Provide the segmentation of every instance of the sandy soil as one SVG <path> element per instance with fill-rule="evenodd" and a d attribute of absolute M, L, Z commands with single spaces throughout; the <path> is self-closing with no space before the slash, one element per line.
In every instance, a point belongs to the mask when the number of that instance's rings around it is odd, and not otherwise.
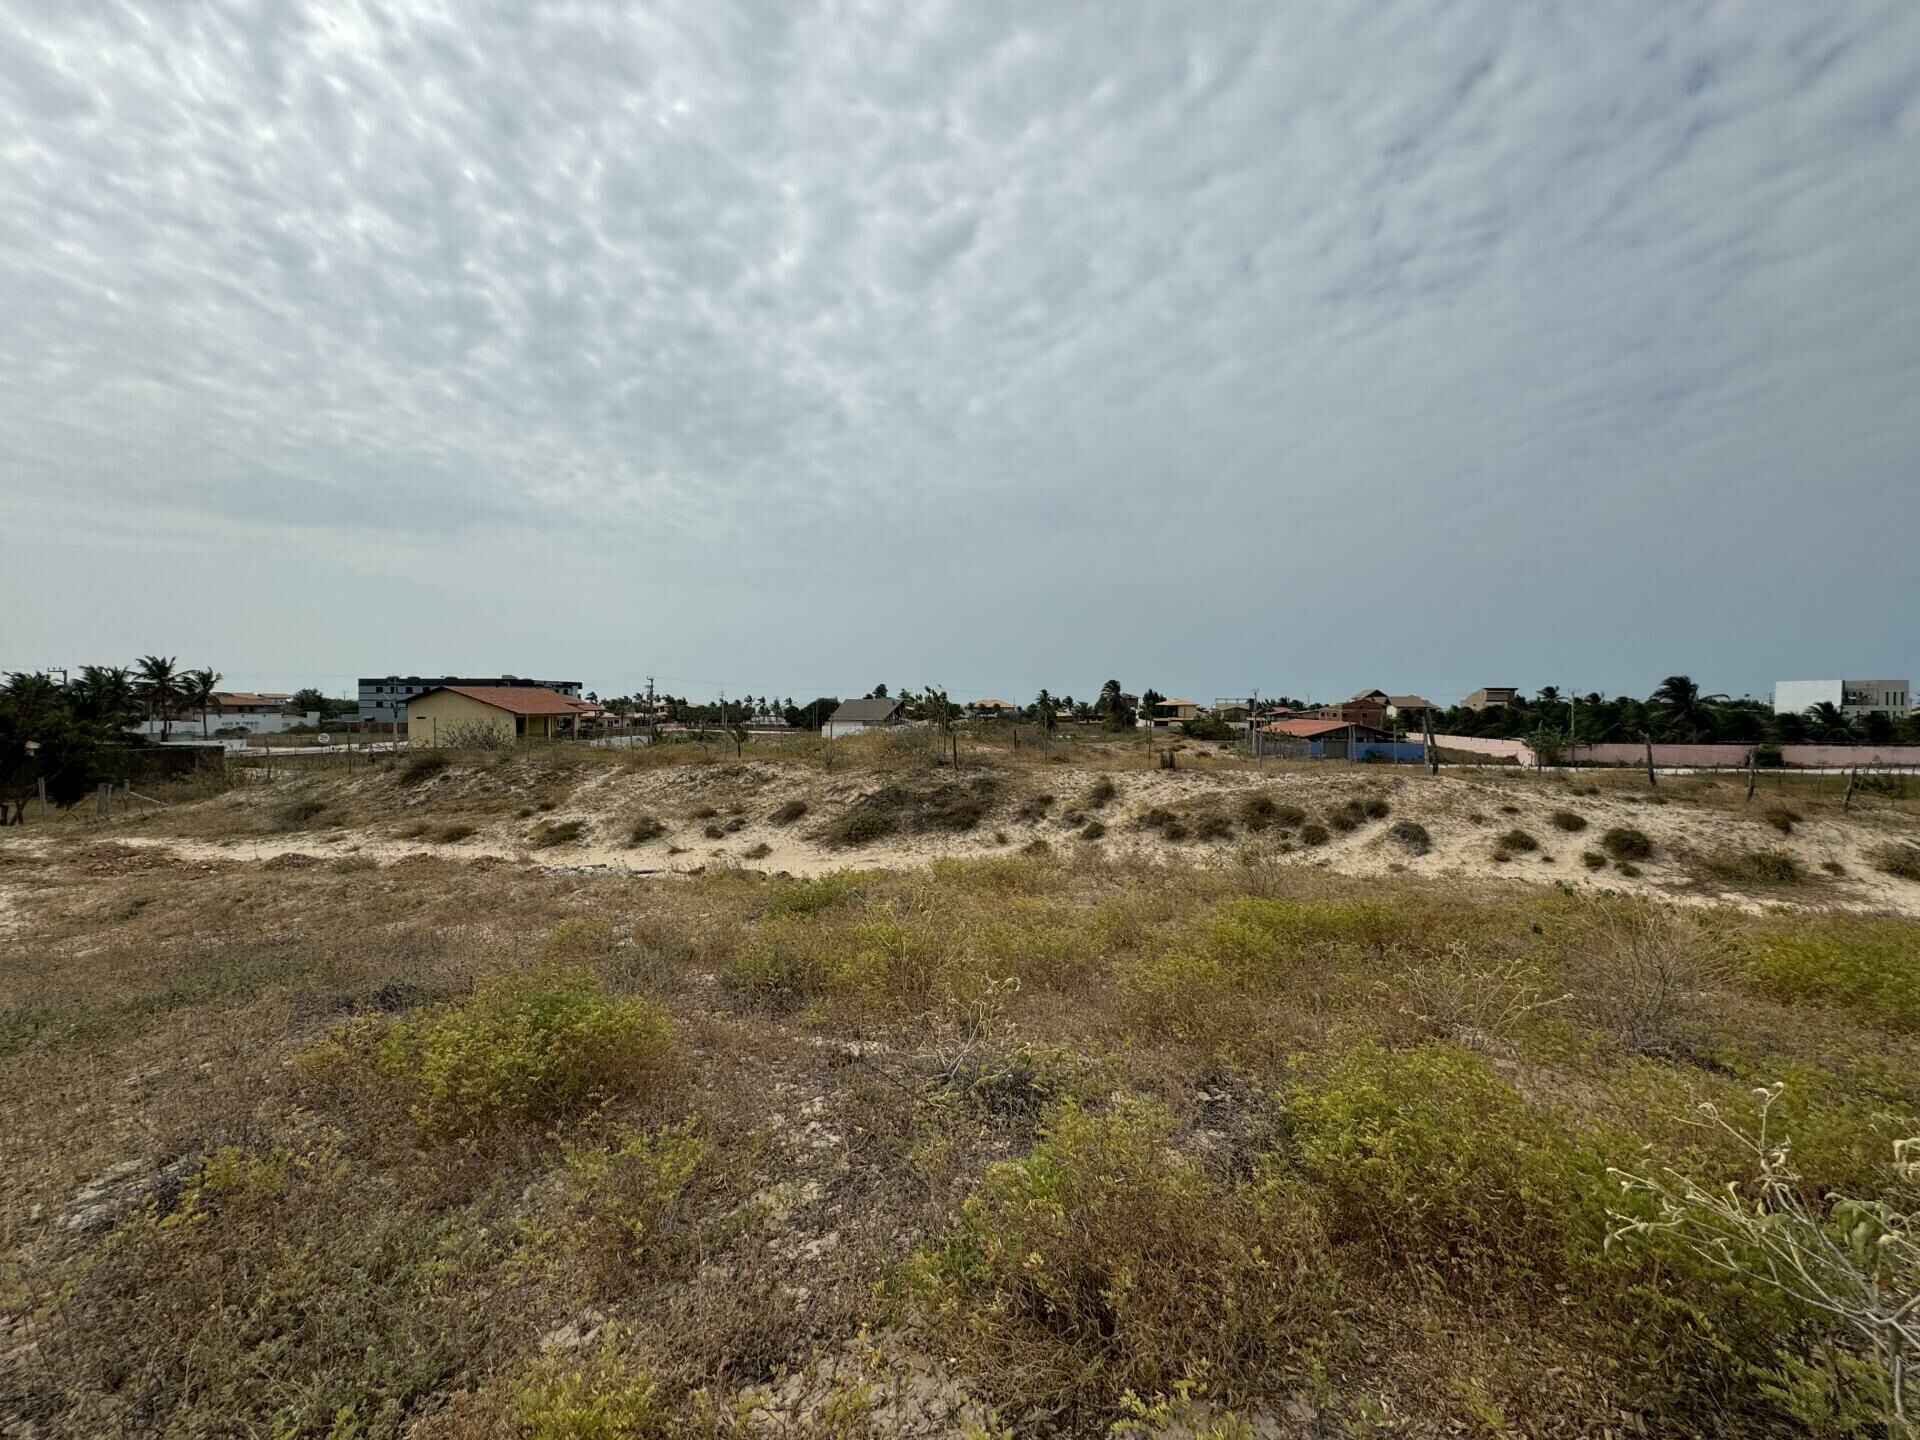
<path fill-rule="evenodd" d="M 184 860 L 293 863 L 359 857 L 382 865 L 418 855 L 504 860 L 564 873 L 589 868 L 651 876 L 728 866 L 804 876 L 850 867 L 921 867 L 938 858 L 1008 855 L 1042 839 L 1058 854 L 1091 847 L 1140 858 L 1222 863 L 1252 855 L 1354 875 L 1394 873 L 1660 894 L 1683 902 L 1863 909 L 1920 916 L 1920 885 L 1876 870 L 1871 853 L 1892 839 L 1920 840 L 1920 824 L 1893 808 L 1861 806 L 1845 817 L 1812 808 L 1787 836 L 1765 822 L 1766 798 L 1744 807 L 1737 787 L 1678 781 L 1649 794 L 1614 788 L 1595 794 L 1562 778 L 1486 772 L 1442 774 L 1342 769 L 1270 772 L 1108 771 L 1119 792 L 1105 807 L 1085 810 L 1108 827 L 1105 837 L 1090 842 L 1064 820 L 1097 776 L 1080 769 L 998 772 L 987 814 L 968 831 L 916 830 L 907 811 L 901 832 L 857 847 L 828 843 L 822 827 L 883 786 L 926 789 L 953 781 L 949 772 L 831 774 L 750 760 L 742 764 L 594 770 L 542 810 L 503 814 L 498 794 L 488 797 L 494 813 L 476 812 L 471 777 L 454 770 L 414 789 L 399 789 L 379 773 L 330 781 L 329 805 L 354 819 L 335 828 L 259 836 L 259 813 L 281 793 L 234 795 L 201 805 L 192 827 L 171 824 L 172 814 L 84 833 L 134 846 L 160 846 Z M 1237 821 L 1229 840 L 1172 842 L 1136 823 L 1142 812 L 1158 806 L 1183 816 L 1234 814 L 1236 803 L 1257 790 L 1318 817 L 1353 798 L 1383 798 L 1392 814 L 1310 848 L 1270 831 L 1251 835 Z M 1728 887 L 1703 877 L 1702 855 L 1741 850 L 1788 852 L 1810 876 L 1805 884 Z M 1638 875 L 1585 867 L 1580 858 L 1610 826 L 1637 827 L 1655 842 Z M 452 845 L 392 833 L 454 818 L 472 824 L 476 833 Z M 1398 820 L 1417 820 L 1431 834 L 1431 852 L 1417 855 L 1387 833 Z M 579 821 L 579 841 L 543 847 L 529 843 L 537 825 Z M 1496 860 L 1496 838 L 1517 827 L 1536 838 L 1538 851 Z M 669 827 L 659 840 L 625 844 L 633 820 L 646 814 Z M 38 849 L 65 829 L 16 830 L 6 843 Z M 777 805 L 796 799 L 808 806 L 805 817 L 784 826 L 770 818 Z M 1549 817 L 1570 810 L 1589 822 L 1579 833 L 1562 832 Z M 1057 796 L 1037 818 L 1033 806 L 1045 786 Z M 962 785 L 991 772 L 961 772 Z"/>

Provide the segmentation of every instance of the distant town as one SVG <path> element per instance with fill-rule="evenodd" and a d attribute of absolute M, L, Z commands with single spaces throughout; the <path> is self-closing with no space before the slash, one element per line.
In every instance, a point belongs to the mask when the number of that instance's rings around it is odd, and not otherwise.
<path fill-rule="evenodd" d="M 829 741 L 873 731 L 921 726 L 1004 727 L 1015 736 L 1070 740 L 1077 735 L 1145 733 L 1180 741 L 1240 748 L 1258 756 L 1360 762 L 1538 765 L 1785 766 L 1832 768 L 1920 765 L 1920 723 L 1906 679 L 1780 680 L 1769 701 L 1705 693 L 1684 674 L 1666 677 L 1643 698 L 1483 685 L 1446 708 L 1415 694 L 1374 687 L 1329 704 L 1278 694 L 1199 698 L 1129 690 L 1113 679 L 1085 697 L 1043 689 L 1028 701 L 991 696 L 958 701 L 939 688 L 878 685 L 854 697 L 751 694 L 697 701 L 644 685 L 627 694 L 602 696 L 575 680 L 498 675 L 390 675 L 362 677 L 355 699 L 330 697 L 315 687 L 275 693 L 223 689 L 219 672 L 151 654 L 132 665 L 9 671 L 0 690 L 0 788 L 15 815 L 27 797 L 51 793 L 55 803 L 75 803 L 96 785 L 126 780 L 132 749 L 233 752 L 287 746 L 486 748 L 560 742 L 623 746 L 680 742 L 766 745 L 813 734 Z"/>

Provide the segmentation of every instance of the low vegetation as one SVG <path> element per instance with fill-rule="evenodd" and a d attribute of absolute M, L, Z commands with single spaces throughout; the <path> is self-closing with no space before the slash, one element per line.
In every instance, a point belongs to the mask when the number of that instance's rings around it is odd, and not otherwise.
<path fill-rule="evenodd" d="M 1642 831 L 1633 827 L 1610 827 L 1601 837 L 1600 846 L 1615 861 L 1636 861 L 1651 858 L 1654 852 L 1653 841 Z"/>
<path fill-rule="evenodd" d="M 1557 829 L 1567 833 L 1578 833 L 1588 828 L 1588 821 L 1576 812 L 1560 809 L 1552 812 L 1549 818 L 1552 825 Z"/>
<path fill-rule="evenodd" d="M 956 1434 L 1129 1434 L 1897 1436 L 1916 1361 L 1888 1318 L 1914 1294 L 1911 1223 L 1920 1171 L 1920 926 L 1896 915 L 1843 912 L 1835 896 L 1900 894 L 1881 874 L 1828 879 L 1802 834 L 1757 829 L 1740 783 L 1673 782 L 1667 811 L 1642 810 L 1627 777 L 1596 780 L 1580 883 L 1539 863 L 1476 879 L 1490 842 L 1525 856 L 1502 799 L 1564 800 L 1558 782 L 1442 777 L 1451 806 L 1428 806 L 1420 778 L 1358 772 L 1318 791 L 1273 764 L 1235 785 L 1145 774 L 1102 797 L 1063 739 L 1009 771 L 933 765 L 855 737 L 878 757 L 868 774 L 850 741 L 784 833 L 760 828 L 800 786 L 770 768 L 703 761 L 685 787 L 603 795 L 537 755 L 460 760 L 426 784 L 357 770 L 167 811 L 139 839 L 225 825 L 271 866 L 223 848 L 101 843 L 106 831 L 0 849 L 5 944 L 33 963 L 0 968 L 0 1319 L 0 1413 L 46 1434 L 717 1437 L 897 1434 L 952 1411 Z M 561 826 L 540 803 L 641 844 L 698 807 L 741 856 L 831 842 L 844 869 L 795 878 L 699 852 L 700 872 L 640 877 L 458 849 L 381 860 L 328 843 L 377 804 L 371 835 L 521 834 Z M 1793 798 L 1847 858 L 1905 842 L 1897 809 L 1838 819 L 1839 795 Z M 328 836 L 259 841 L 290 800 L 317 802 Z M 1684 904 L 1623 883 L 1658 843 Z M 1710 864 L 1765 900 L 1716 904 Z M 1718 804 L 1727 825 L 1710 843 L 1677 822 Z M 1407 873 L 1438 835 L 1450 842 L 1443 876 Z M 1816 1253 L 1817 1293 L 1770 1262 Z M 886 836 L 935 853 L 887 870 Z M 1014 816 L 1051 790 L 1040 842 Z"/>
<path fill-rule="evenodd" d="M 545 821 L 534 827 L 528 836 L 529 843 L 537 848 L 547 848 L 577 842 L 586 831 L 586 822 L 577 818 L 563 821 Z"/>

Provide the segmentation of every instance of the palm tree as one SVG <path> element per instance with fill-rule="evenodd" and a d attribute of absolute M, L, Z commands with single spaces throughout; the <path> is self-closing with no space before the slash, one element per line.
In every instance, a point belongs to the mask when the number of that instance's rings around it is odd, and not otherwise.
<path fill-rule="evenodd" d="M 210 710 L 213 705 L 222 676 L 208 668 L 189 671 L 182 676 L 184 700 L 189 706 L 200 709 L 203 725 L 203 738 L 207 737 Z"/>
<path fill-rule="evenodd" d="M 1852 721 L 1837 704 L 1823 700 L 1808 708 L 1804 714 L 1823 740 L 1845 742 L 1854 738 Z"/>
<path fill-rule="evenodd" d="M 161 719 L 163 741 L 170 733 L 170 721 L 182 695 L 182 678 L 176 668 L 177 658 L 149 655 L 139 658 L 136 687 L 145 705 L 149 719 Z"/>

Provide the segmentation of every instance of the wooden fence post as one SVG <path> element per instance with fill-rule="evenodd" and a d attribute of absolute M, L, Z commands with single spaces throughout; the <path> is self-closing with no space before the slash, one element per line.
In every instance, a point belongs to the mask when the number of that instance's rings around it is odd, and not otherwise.
<path fill-rule="evenodd" d="M 1748 758 L 1748 774 L 1745 801 L 1750 803 L 1754 795 L 1757 777 L 1756 760 L 1756 750 L 1750 748 Z"/>
<path fill-rule="evenodd" d="M 1857 783 L 1858 767 L 1856 766 L 1849 773 L 1848 783 L 1843 798 L 1843 813 L 1849 812 L 1852 797 Z"/>
<path fill-rule="evenodd" d="M 1650 787 L 1657 787 L 1657 778 L 1654 764 L 1653 749 L 1650 732 L 1643 732 L 1643 738 L 1645 745 L 1645 756 L 1646 772 Z"/>

